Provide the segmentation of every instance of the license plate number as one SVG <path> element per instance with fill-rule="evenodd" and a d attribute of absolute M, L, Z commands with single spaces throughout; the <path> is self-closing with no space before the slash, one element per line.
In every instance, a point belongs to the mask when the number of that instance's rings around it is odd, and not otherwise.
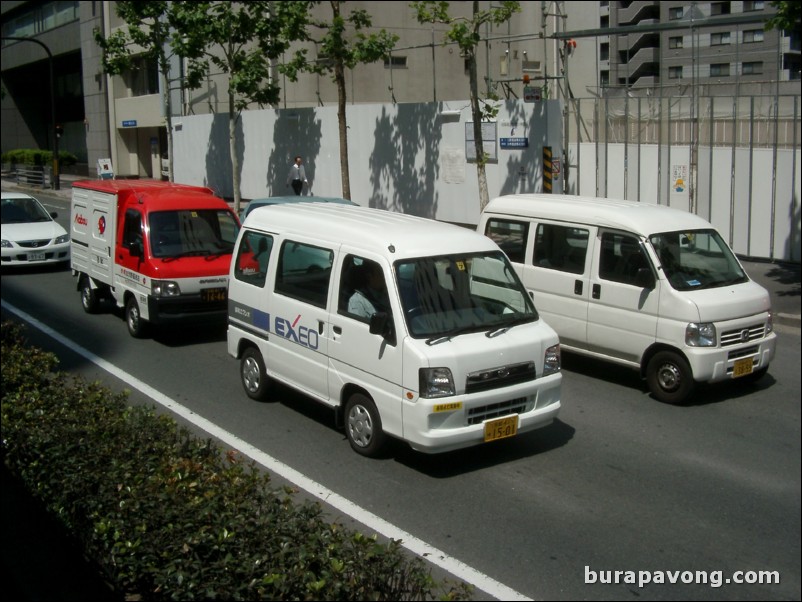
<path fill-rule="evenodd" d="M 734 362 L 732 375 L 734 379 L 735 378 L 747 375 L 753 373 L 753 363 L 752 358 L 744 358 Z"/>
<path fill-rule="evenodd" d="M 518 424 L 518 415 L 488 421 L 484 425 L 484 441 L 487 442 L 510 437 L 515 436 L 517 432 Z"/>
<path fill-rule="evenodd" d="M 208 288 L 206 289 L 201 289 L 201 297 L 202 301 L 206 302 L 210 302 L 225 301 L 227 297 L 227 288 Z"/>
<path fill-rule="evenodd" d="M 32 253 L 28 253 L 27 256 L 27 260 L 30 261 L 43 261 L 47 258 L 44 252 L 34 252 Z"/>

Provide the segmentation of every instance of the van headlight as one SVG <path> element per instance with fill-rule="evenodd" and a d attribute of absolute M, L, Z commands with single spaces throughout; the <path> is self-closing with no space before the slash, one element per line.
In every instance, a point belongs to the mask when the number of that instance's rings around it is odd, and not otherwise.
<path fill-rule="evenodd" d="M 155 280 L 151 282 L 152 290 L 152 294 L 156 297 L 164 297 L 177 296 L 181 294 L 180 288 L 176 282 L 172 281 L 165 281 Z"/>
<path fill-rule="evenodd" d="M 561 356 L 560 345 L 556 344 L 546 349 L 544 357 L 544 364 L 543 375 L 544 377 L 557 372 L 561 371 Z"/>
<path fill-rule="evenodd" d="M 455 395 L 455 387 L 453 377 L 450 369 L 445 367 L 438 368 L 421 368 L 419 371 L 419 383 L 420 397 L 425 398 L 436 398 Z"/>
<path fill-rule="evenodd" d="M 717 342 L 716 335 L 716 329 L 714 323 L 689 323 L 686 327 L 685 339 L 686 345 L 694 347 L 709 347 L 716 346 Z"/>

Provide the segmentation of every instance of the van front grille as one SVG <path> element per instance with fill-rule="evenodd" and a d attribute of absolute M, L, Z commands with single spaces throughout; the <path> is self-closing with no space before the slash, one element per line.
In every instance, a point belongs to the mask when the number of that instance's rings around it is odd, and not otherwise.
<path fill-rule="evenodd" d="M 763 324 L 759 324 L 746 327 L 721 333 L 721 346 L 723 347 L 746 343 L 747 342 L 762 339 L 765 335 L 765 326 Z"/>
<path fill-rule="evenodd" d="M 516 364 L 497 367 L 470 373 L 467 377 L 465 390 L 466 394 L 474 393 L 499 388 L 536 379 L 535 363 L 533 361 Z"/>
<path fill-rule="evenodd" d="M 479 424 L 486 420 L 512 414 L 520 414 L 526 412 L 527 397 L 522 397 L 515 399 L 477 407 L 469 409 L 467 413 L 467 421 L 469 425 Z"/>

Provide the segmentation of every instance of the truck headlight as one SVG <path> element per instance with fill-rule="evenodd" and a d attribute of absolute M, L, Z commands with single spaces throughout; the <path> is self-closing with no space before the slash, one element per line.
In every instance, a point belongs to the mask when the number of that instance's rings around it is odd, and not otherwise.
<path fill-rule="evenodd" d="M 688 346 L 699 347 L 709 347 L 716 346 L 717 342 L 715 325 L 711 323 L 690 323 L 686 326 L 685 341 Z"/>
<path fill-rule="evenodd" d="M 151 282 L 152 290 L 152 294 L 156 297 L 164 297 L 177 296 L 181 294 L 180 288 L 176 282 L 170 281 L 163 281 L 155 280 Z"/>
<path fill-rule="evenodd" d="M 449 368 L 441 367 L 439 368 L 421 368 L 419 371 L 419 381 L 420 397 L 425 398 L 436 398 L 455 395 L 455 387 L 453 377 Z"/>
<path fill-rule="evenodd" d="M 556 344 L 546 349 L 544 357 L 544 364 L 543 375 L 544 377 L 557 372 L 561 371 L 561 356 L 560 345 Z"/>

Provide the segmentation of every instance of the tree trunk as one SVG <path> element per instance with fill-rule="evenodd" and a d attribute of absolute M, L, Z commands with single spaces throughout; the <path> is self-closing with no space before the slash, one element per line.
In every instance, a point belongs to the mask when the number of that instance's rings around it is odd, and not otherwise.
<path fill-rule="evenodd" d="M 348 151 L 346 104 L 346 93 L 343 63 L 339 61 L 335 68 L 335 76 L 338 92 L 338 110 L 339 140 L 341 164 L 342 194 L 345 199 L 351 200 L 349 168 Z"/>
<path fill-rule="evenodd" d="M 234 97 L 233 93 L 229 92 L 229 140 L 230 156 L 232 171 L 232 181 L 234 201 L 234 211 L 236 215 L 240 215 L 241 196 L 240 195 L 240 182 L 241 178 L 240 171 L 239 162 L 236 151 L 236 122 L 239 117 L 239 113 L 234 109 Z"/>
<path fill-rule="evenodd" d="M 471 55 L 469 62 L 470 86 L 470 99 L 473 121 L 473 127 L 479 195 L 479 211 L 482 211 L 489 201 L 489 195 L 485 168 L 486 160 L 484 153 L 482 133 L 482 115 L 481 108 L 479 104 L 477 66 L 475 55 Z"/>

